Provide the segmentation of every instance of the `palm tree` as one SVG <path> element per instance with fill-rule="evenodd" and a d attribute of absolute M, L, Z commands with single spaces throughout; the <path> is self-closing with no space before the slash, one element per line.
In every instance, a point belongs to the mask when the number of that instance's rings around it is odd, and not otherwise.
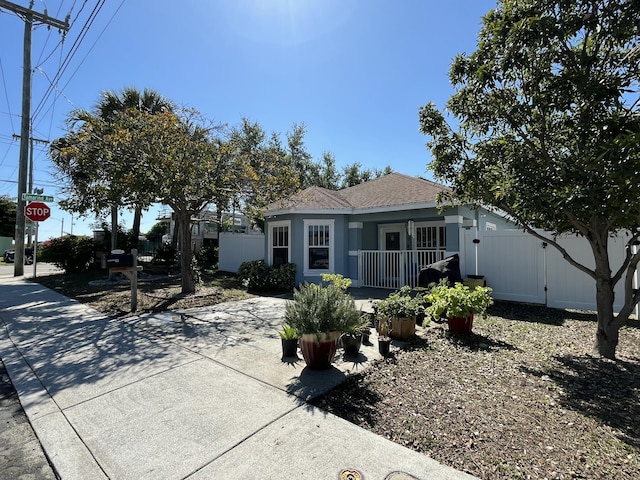
<path fill-rule="evenodd" d="M 121 92 L 111 91 L 105 91 L 101 93 L 100 99 L 94 107 L 94 114 L 102 120 L 111 124 L 118 114 L 122 113 L 129 109 L 133 109 L 150 114 L 155 114 L 167 111 L 173 112 L 174 108 L 173 103 L 154 90 L 145 88 L 142 92 L 132 87 L 126 87 Z M 131 236 L 135 245 L 137 244 L 140 232 L 140 224 L 143 205 L 138 202 L 134 206 L 134 219 Z M 113 204 L 111 208 L 111 219 L 112 227 L 111 246 L 112 250 L 116 248 L 117 228 L 118 204 Z"/>

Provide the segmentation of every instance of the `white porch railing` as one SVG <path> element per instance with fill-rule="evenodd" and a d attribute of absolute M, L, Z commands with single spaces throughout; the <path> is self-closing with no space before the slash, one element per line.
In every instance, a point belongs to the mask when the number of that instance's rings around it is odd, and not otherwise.
<path fill-rule="evenodd" d="M 368 287 L 398 289 L 405 285 L 416 287 L 420 270 L 430 264 L 443 259 L 445 254 L 444 250 L 400 250 L 396 251 L 358 250 L 358 274 L 359 286 Z"/>

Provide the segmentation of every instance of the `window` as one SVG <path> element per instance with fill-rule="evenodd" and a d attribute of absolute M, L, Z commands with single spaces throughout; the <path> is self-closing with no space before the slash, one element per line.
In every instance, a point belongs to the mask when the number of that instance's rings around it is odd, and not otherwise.
<path fill-rule="evenodd" d="M 416 249 L 420 250 L 429 249 L 444 249 L 446 246 L 446 226 L 416 226 Z"/>
<path fill-rule="evenodd" d="M 334 268 L 333 250 L 334 246 L 333 220 L 304 220 L 305 242 L 305 266 L 304 271 L 307 273 L 313 272 L 326 273 L 332 272 Z"/>
<path fill-rule="evenodd" d="M 269 250 L 269 263 L 274 266 L 278 266 L 290 262 L 290 256 L 289 252 L 290 244 L 290 221 L 282 221 L 280 222 L 274 222 L 269 224 L 270 229 Z"/>
<path fill-rule="evenodd" d="M 490 222 L 486 222 L 486 231 L 497 231 L 496 224 Z"/>

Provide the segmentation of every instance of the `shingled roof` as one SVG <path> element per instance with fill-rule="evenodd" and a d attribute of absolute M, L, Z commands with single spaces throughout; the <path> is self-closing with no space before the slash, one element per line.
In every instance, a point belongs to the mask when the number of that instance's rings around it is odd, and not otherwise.
<path fill-rule="evenodd" d="M 391 173 L 381 177 L 350 187 L 338 191 L 334 191 L 319 187 L 310 187 L 281 202 L 276 202 L 268 207 L 267 214 L 301 211 L 309 212 L 316 210 L 326 211 L 331 210 L 348 213 L 354 210 L 364 210 L 390 207 L 413 206 L 435 203 L 439 192 L 450 191 L 448 187 L 423 179 L 396 173 Z"/>

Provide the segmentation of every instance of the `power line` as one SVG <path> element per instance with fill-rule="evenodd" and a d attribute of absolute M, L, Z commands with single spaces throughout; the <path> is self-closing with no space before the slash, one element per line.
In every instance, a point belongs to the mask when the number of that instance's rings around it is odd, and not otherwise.
<path fill-rule="evenodd" d="M 34 110 L 32 116 L 34 119 L 38 116 L 54 89 L 54 86 L 57 85 L 62 76 L 68 67 L 72 59 L 77 52 L 89 29 L 106 0 L 99 0 L 86 21 L 71 47 L 64 60 L 62 65 L 58 70 L 52 81 L 41 100 Z"/>
<path fill-rule="evenodd" d="M 0 72 L 2 76 L 2 79 L 5 92 L 5 97 L 6 99 L 9 117 L 11 123 L 11 127 L 15 132 L 15 128 L 13 124 L 13 117 L 11 113 L 10 101 L 9 100 L 8 94 L 8 90 L 5 78 L 4 70 L 2 66 L 2 61 L 0 57 Z"/>
<path fill-rule="evenodd" d="M 64 22 L 32 10 L 4 0 L 0 0 L 0 8 L 5 8 L 13 12 L 24 20 L 24 45 L 22 109 L 20 153 L 18 183 L 18 203 L 16 211 L 16 220 L 15 243 L 16 251 L 14 269 L 14 276 L 22 276 L 24 272 L 23 260 L 24 254 L 25 226 L 26 221 L 24 210 L 25 203 L 22 196 L 26 192 L 29 143 L 28 144 L 31 123 L 30 119 L 31 93 L 31 46 L 32 30 L 34 22 L 42 23 L 59 28 L 61 32 L 66 32 L 68 28 L 68 19 Z"/>

